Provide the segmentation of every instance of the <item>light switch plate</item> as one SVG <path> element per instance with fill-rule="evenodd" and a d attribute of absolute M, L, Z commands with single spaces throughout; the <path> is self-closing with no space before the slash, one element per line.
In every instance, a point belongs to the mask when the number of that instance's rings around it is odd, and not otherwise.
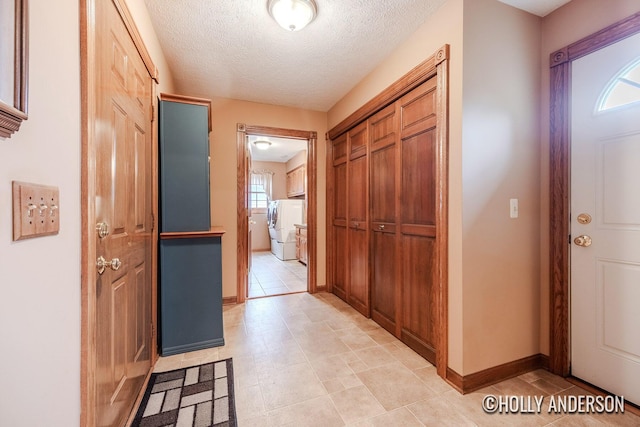
<path fill-rule="evenodd" d="M 59 220 L 60 211 L 59 206 L 59 191 L 58 187 L 14 181 L 12 182 L 13 198 L 13 240 L 16 241 L 36 237 L 58 234 L 60 221 Z"/>
<path fill-rule="evenodd" d="M 517 198 L 513 198 L 511 199 L 510 200 L 510 218 L 514 219 L 519 217 L 519 205 L 518 200 Z"/>

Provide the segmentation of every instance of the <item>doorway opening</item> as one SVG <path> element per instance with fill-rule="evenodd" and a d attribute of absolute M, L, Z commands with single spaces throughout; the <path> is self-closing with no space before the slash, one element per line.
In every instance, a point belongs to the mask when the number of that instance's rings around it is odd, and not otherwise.
<path fill-rule="evenodd" d="M 298 292 L 316 292 L 316 235 L 317 212 L 316 177 L 316 132 L 237 124 L 238 196 L 237 304 L 247 299 Z M 252 153 L 257 153 L 255 141 L 262 141 L 277 153 L 275 157 L 260 154 L 253 158 Z M 279 207 L 275 206 L 274 201 L 280 201 Z"/>
<path fill-rule="evenodd" d="M 249 230 L 248 244 L 249 248 L 249 275 L 247 295 L 248 299 L 303 292 L 307 292 L 307 259 L 306 254 L 307 214 L 306 210 L 307 152 L 308 140 L 247 135 L 247 144 L 250 155 L 248 188 Z"/>

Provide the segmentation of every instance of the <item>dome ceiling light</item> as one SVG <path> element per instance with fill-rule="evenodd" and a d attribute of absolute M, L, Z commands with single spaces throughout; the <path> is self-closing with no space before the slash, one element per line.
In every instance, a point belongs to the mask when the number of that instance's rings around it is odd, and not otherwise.
<path fill-rule="evenodd" d="M 267 6 L 269 13 L 280 26 L 289 31 L 299 31 L 311 22 L 317 16 L 317 6 L 314 0 L 268 0 Z"/>
<path fill-rule="evenodd" d="M 255 147 L 261 150 L 266 150 L 270 147 L 272 143 L 270 141 L 266 140 L 262 139 L 264 140 L 258 140 L 254 141 L 254 145 L 257 146 Z"/>

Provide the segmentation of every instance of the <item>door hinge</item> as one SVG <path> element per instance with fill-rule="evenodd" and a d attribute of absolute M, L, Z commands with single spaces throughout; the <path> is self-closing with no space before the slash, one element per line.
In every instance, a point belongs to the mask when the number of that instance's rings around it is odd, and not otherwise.
<path fill-rule="evenodd" d="M 155 217 L 154 213 L 151 213 L 151 231 L 153 232 L 155 229 Z"/>
<path fill-rule="evenodd" d="M 156 115 L 155 113 L 156 109 L 154 104 L 151 104 L 151 122 L 155 122 L 156 120 Z"/>

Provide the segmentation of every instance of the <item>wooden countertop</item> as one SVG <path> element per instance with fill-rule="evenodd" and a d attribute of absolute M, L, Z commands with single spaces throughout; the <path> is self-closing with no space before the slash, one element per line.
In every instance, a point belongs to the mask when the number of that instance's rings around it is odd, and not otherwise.
<path fill-rule="evenodd" d="M 306 229 L 307 228 L 307 224 L 294 224 L 294 227 L 298 228 L 302 228 Z"/>
<path fill-rule="evenodd" d="M 207 231 L 200 231 L 178 232 L 166 232 L 160 233 L 160 240 L 179 239 L 199 238 L 216 237 L 221 237 L 226 231 L 220 226 L 213 226 Z"/>

